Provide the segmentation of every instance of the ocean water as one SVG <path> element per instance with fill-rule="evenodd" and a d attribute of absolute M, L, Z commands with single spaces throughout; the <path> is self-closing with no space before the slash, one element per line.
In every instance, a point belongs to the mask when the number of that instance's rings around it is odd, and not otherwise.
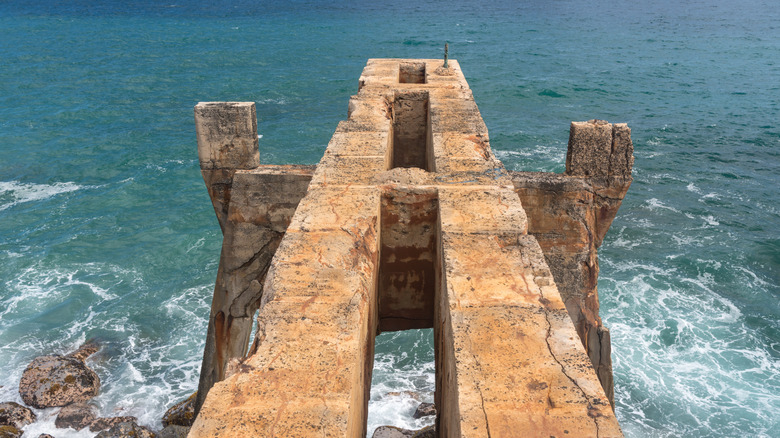
<path fill-rule="evenodd" d="M 569 121 L 597 118 L 630 124 L 635 147 L 635 180 L 600 251 L 602 318 L 612 332 L 617 416 L 628 437 L 780 437 L 780 38 L 780 9 L 773 0 L 660 0 L 655 2 L 558 0 L 496 1 L 481 6 L 461 0 L 421 2 L 251 1 L 8 1 L 0 2 L 0 401 L 20 401 L 16 387 L 26 365 L 37 355 L 68 352 L 88 338 L 98 338 L 105 348 L 89 361 L 104 383 L 95 401 L 102 415 L 133 415 L 157 429 L 165 409 L 195 390 L 222 237 L 198 169 L 192 109 L 199 100 L 256 101 L 263 163 L 317 163 L 357 87 L 357 79 L 368 57 L 441 57 L 445 41 L 465 73 L 490 132 L 492 147 L 510 170 L 563 171 Z M 383 335 L 378 341 L 369 425 L 422 426 L 409 417 L 418 400 L 431 401 L 433 386 L 429 330 Z M 87 432 L 53 430 L 53 410 L 38 411 L 40 422 L 25 428 L 30 437 L 46 431 L 60 438 L 93 436 Z"/>

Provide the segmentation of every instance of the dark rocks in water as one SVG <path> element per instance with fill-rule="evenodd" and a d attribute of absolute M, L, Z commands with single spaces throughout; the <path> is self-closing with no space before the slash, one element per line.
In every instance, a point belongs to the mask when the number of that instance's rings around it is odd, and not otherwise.
<path fill-rule="evenodd" d="M 156 438 L 186 438 L 189 431 L 191 427 L 187 427 L 178 425 L 168 425 L 161 430 Z"/>
<path fill-rule="evenodd" d="M 409 430 L 392 426 L 380 426 L 373 432 L 372 438 L 436 438 L 435 430 L 435 426 L 431 425 L 418 430 Z"/>
<path fill-rule="evenodd" d="M 146 427 L 140 426 L 133 421 L 126 422 L 123 422 L 115 425 L 108 430 L 105 430 L 99 433 L 95 438 L 156 438 L 156 434 Z"/>
<path fill-rule="evenodd" d="M 27 425 L 32 423 L 36 420 L 36 416 L 33 411 L 26 407 L 14 402 L 6 402 L 4 403 L 0 403 L 0 426 L 12 426 L 18 429 L 20 429 Z"/>
<path fill-rule="evenodd" d="M 100 350 L 100 346 L 96 342 L 92 341 L 87 341 L 75 351 L 68 354 L 67 356 L 79 360 L 83 362 L 90 356 Z"/>
<path fill-rule="evenodd" d="M 185 400 L 178 403 L 166 411 L 162 419 L 162 423 L 164 427 L 171 425 L 175 425 L 189 427 L 193 424 L 195 417 L 194 406 L 197 395 L 197 391 Z"/>
<path fill-rule="evenodd" d="M 64 406 L 73 403 L 85 401 L 97 395 L 100 385 L 100 380 L 96 373 L 84 364 L 84 359 L 97 350 L 97 345 L 88 343 L 66 356 L 58 355 L 40 356 L 33 360 L 24 371 L 19 386 L 20 395 L 25 403 L 39 409 L 50 407 Z"/>
<path fill-rule="evenodd" d="M 0 438 L 19 438 L 22 436 L 23 432 L 19 429 L 13 426 L 7 425 L 3 425 L 5 426 L 0 426 Z"/>
<path fill-rule="evenodd" d="M 81 402 L 83 403 L 77 403 L 66 406 L 61 409 L 55 421 L 55 426 L 58 428 L 71 428 L 76 430 L 80 430 L 90 425 L 96 418 L 95 408 L 89 404 Z"/>
<path fill-rule="evenodd" d="M 417 408 L 413 416 L 414 419 L 418 419 L 427 416 L 435 416 L 437 412 L 436 411 L 436 406 L 432 403 L 421 403 Z"/>
<path fill-rule="evenodd" d="M 41 434 L 37 437 L 40 438 L 55 438 L 51 435 L 47 434 Z"/>
<path fill-rule="evenodd" d="M 138 418 L 130 416 L 124 416 L 122 417 L 101 417 L 96 419 L 90 424 L 89 429 L 90 431 L 95 432 L 102 431 L 113 427 L 121 423 L 127 422 L 136 423 Z"/>
<path fill-rule="evenodd" d="M 392 426 L 380 426 L 373 432 L 372 438 L 411 438 L 415 431 L 400 428 Z"/>
<path fill-rule="evenodd" d="M 413 433 L 412 438 L 436 438 L 435 427 L 436 426 L 432 425 L 423 428 Z"/>

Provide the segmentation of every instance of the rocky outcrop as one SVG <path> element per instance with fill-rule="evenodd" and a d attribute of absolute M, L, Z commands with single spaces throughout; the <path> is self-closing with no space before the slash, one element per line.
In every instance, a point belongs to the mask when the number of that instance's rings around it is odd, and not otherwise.
<path fill-rule="evenodd" d="M 380 426 L 373 432 L 372 438 L 407 438 L 411 437 L 414 433 L 414 431 L 396 427 L 394 426 Z"/>
<path fill-rule="evenodd" d="M 435 426 L 431 425 L 418 430 L 410 430 L 392 426 L 379 426 L 373 433 L 372 438 L 436 438 L 435 430 Z"/>
<path fill-rule="evenodd" d="M 111 428 L 119 424 L 124 423 L 135 423 L 137 420 L 137 418 L 132 416 L 123 416 L 121 417 L 102 417 L 98 418 L 91 423 L 89 428 L 91 432 L 96 432 L 106 430 Z"/>
<path fill-rule="evenodd" d="M 413 417 L 414 419 L 418 419 L 427 416 L 436 416 L 436 406 L 432 403 L 421 403 L 414 412 Z"/>
<path fill-rule="evenodd" d="M 23 433 L 21 430 L 13 426 L 0 426 L 0 438 L 18 438 L 22 437 Z"/>
<path fill-rule="evenodd" d="M 162 423 L 164 427 L 171 425 L 190 427 L 194 421 L 195 416 L 194 411 L 194 405 L 197 394 L 197 391 L 186 399 L 176 404 L 166 411 L 162 419 Z"/>
<path fill-rule="evenodd" d="M 6 402 L 4 403 L 0 403 L 0 426 L 12 426 L 19 429 L 23 428 L 23 427 L 36 421 L 36 416 L 32 410 L 14 402 Z"/>
<path fill-rule="evenodd" d="M 435 426 L 431 425 L 433 426 L 428 426 L 419 430 L 415 431 L 412 435 L 412 438 L 436 438 Z"/>
<path fill-rule="evenodd" d="M 73 353 L 64 356 L 60 355 L 41 356 L 33 360 L 24 371 L 19 386 L 19 391 L 23 401 L 28 405 L 39 409 L 63 406 L 73 403 L 86 401 L 98 394 L 100 380 L 96 373 L 85 364 L 84 359 L 99 349 L 93 344 L 85 344 Z"/>
<path fill-rule="evenodd" d="M 83 362 L 90 356 L 100 350 L 99 344 L 93 341 L 87 341 L 76 350 L 68 354 L 67 356 L 78 360 Z"/>
<path fill-rule="evenodd" d="M 96 411 L 94 407 L 86 403 L 76 403 L 63 407 L 59 412 L 55 421 L 55 426 L 58 428 L 71 428 L 76 430 L 80 430 L 90 425 L 96 418 Z"/>
<path fill-rule="evenodd" d="M 168 425 L 161 430 L 158 434 L 157 438 L 186 438 L 190 428 L 188 427 L 176 425 Z"/>
<path fill-rule="evenodd" d="M 128 421 L 117 424 L 113 426 L 108 430 L 105 430 L 97 434 L 95 438 L 156 438 L 156 434 L 148 428 L 141 426 L 132 421 Z"/>

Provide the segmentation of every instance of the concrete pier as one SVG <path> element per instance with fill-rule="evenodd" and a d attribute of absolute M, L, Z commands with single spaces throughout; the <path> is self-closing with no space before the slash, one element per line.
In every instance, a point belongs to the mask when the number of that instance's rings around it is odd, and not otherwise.
<path fill-rule="evenodd" d="M 598 317 L 596 251 L 628 187 L 633 159 L 628 127 L 595 121 L 573 124 L 565 175 L 508 173 L 490 150 L 487 130 L 457 61 L 450 60 L 446 70 L 441 60 L 370 59 L 359 80 L 359 93 L 350 99 L 347 120 L 340 122 L 318 166 L 260 166 L 254 108 L 252 103 L 200 103 L 195 110 L 202 171 L 224 236 L 197 402 L 199 413 L 189 436 L 365 437 L 375 337 L 380 332 L 433 327 L 435 340 L 437 431 L 439 437 L 623 436 L 610 406 L 611 382 L 608 333 Z M 253 314 L 259 309 L 257 337 L 250 341 Z"/>

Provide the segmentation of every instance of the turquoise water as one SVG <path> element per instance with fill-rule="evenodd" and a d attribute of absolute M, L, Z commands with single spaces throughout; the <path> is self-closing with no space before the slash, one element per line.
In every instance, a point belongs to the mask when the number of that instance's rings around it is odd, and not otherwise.
<path fill-rule="evenodd" d="M 631 125 L 636 153 L 635 180 L 600 252 L 602 318 L 612 331 L 617 416 L 628 437 L 780 436 L 780 195 L 780 8 L 771 0 L 654 2 L 500 1 L 478 7 L 466 1 L 345 4 L 315 0 L 280 2 L 200 2 L 174 3 L 91 1 L 0 2 L 0 389 L 0 401 L 18 400 L 16 387 L 24 367 L 38 354 L 69 351 L 87 338 L 97 337 L 107 346 L 92 363 L 104 383 L 97 401 L 102 415 L 134 415 L 156 428 L 166 407 L 195 390 L 221 236 L 197 166 L 192 109 L 197 101 L 224 100 L 256 101 L 262 162 L 316 164 L 357 87 L 357 79 L 368 57 L 441 57 L 443 42 L 449 42 L 451 57 L 459 60 L 490 131 L 492 147 L 510 170 L 563 171 L 569 121 L 599 118 Z M 372 424 L 413 425 L 399 413 L 413 403 L 406 394 L 388 400 L 386 392 L 414 391 L 429 398 L 431 355 L 421 346 L 430 334 L 424 331 L 380 340 L 375 381 L 384 393 L 372 394 Z M 44 422 L 28 427 L 27 433 L 52 432 L 50 412 L 40 412 Z M 57 430 L 56 437 L 91 436 Z"/>

